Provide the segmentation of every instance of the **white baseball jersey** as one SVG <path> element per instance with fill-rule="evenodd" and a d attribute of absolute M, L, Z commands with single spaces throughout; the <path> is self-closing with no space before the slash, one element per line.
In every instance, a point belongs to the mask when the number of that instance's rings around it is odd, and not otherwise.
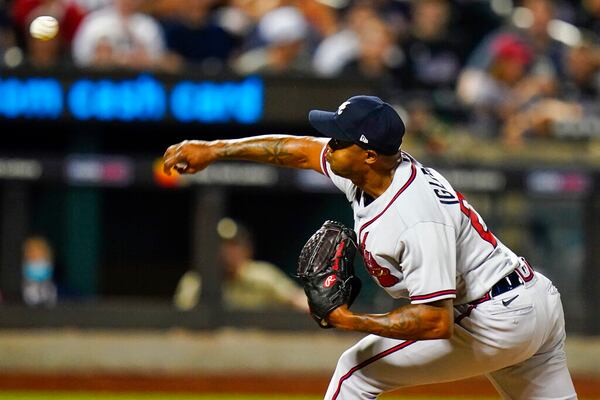
<path fill-rule="evenodd" d="M 408 297 L 413 304 L 425 303 L 454 297 L 455 313 L 454 333 L 451 338 L 434 340 L 399 340 L 373 335 L 367 336 L 341 355 L 325 396 L 326 400 L 351 400 L 374 399 L 381 393 L 402 387 L 457 380 L 485 374 L 505 399 L 577 399 L 567 366 L 564 350 L 565 333 L 563 312 L 558 291 L 546 277 L 536 272 L 504 245 L 489 231 L 481 218 L 462 196 L 435 170 L 425 167 L 406 153 L 402 153 L 402 161 L 396 170 L 391 184 L 381 196 L 370 201 L 350 180 L 335 175 L 326 160 L 324 148 L 321 159 L 323 171 L 346 195 L 354 210 L 355 228 L 367 270 L 377 283 L 393 297 Z M 520 285 L 495 297 L 490 295 L 491 287 L 516 270 L 520 277 Z"/>
<path fill-rule="evenodd" d="M 323 171 L 339 189 L 345 193 L 354 210 L 355 228 L 367 270 L 377 283 L 395 298 L 408 297 L 412 303 L 424 303 L 447 298 L 456 298 L 455 304 L 464 304 L 482 297 L 499 280 L 514 270 L 520 263 L 519 258 L 490 232 L 481 218 L 460 193 L 456 192 L 444 177 L 431 168 L 426 168 L 406 153 L 402 153 L 402 162 L 396 170 L 392 184 L 380 197 L 365 205 L 365 195 L 349 180 L 335 175 L 324 157 L 323 151 L 322 163 Z"/>

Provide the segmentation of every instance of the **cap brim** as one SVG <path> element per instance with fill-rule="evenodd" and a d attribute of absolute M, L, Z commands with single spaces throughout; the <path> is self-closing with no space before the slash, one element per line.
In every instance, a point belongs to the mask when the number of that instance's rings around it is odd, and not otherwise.
<path fill-rule="evenodd" d="M 348 141 L 353 141 L 339 126 L 334 119 L 336 113 L 327 111 L 315 110 L 310 111 L 308 116 L 310 124 L 318 131 L 322 134 L 327 137 Z"/>

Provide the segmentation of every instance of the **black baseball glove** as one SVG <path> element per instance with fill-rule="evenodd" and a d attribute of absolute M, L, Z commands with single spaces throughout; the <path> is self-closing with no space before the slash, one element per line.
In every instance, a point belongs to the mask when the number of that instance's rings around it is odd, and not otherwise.
<path fill-rule="evenodd" d="M 302 283 L 307 296 L 312 316 L 323 329 L 332 327 L 325 319 L 331 311 L 344 304 L 351 305 L 360 291 L 361 285 L 360 279 L 355 276 L 353 263 L 357 246 L 355 232 L 342 224 L 335 221 L 326 221 L 316 233 L 312 235 L 303 248 L 299 257 L 297 275 Z"/>

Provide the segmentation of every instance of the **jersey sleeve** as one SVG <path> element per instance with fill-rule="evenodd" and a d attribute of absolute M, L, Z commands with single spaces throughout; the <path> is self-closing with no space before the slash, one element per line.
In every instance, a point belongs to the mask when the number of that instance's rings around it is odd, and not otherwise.
<path fill-rule="evenodd" d="M 325 152 L 328 146 L 324 146 L 321 152 L 320 161 L 321 159 L 321 167 L 323 174 L 331 180 L 333 184 L 345 194 L 349 202 L 352 202 L 355 196 L 356 191 L 356 187 L 351 180 L 341 177 L 337 175 L 332 171 L 330 166 L 325 157 Z"/>
<path fill-rule="evenodd" d="M 434 222 L 421 222 L 403 232 L 400 239 L 400 263 L 412 304 L 427 303 L 444 299 L 456 297 L 456 252 L 454 227 Z"/>

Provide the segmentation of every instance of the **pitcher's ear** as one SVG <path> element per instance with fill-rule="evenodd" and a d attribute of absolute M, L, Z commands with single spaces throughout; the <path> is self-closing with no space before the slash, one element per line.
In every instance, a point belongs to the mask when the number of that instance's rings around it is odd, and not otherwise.
<path fill-rule="evenodd" d="M 367 164 L 372 164 L 376 162 L 379 156 L 377 152 L 373 150 L 366 150 L 366 152 L 367 156 L 365 160 Z"/>

